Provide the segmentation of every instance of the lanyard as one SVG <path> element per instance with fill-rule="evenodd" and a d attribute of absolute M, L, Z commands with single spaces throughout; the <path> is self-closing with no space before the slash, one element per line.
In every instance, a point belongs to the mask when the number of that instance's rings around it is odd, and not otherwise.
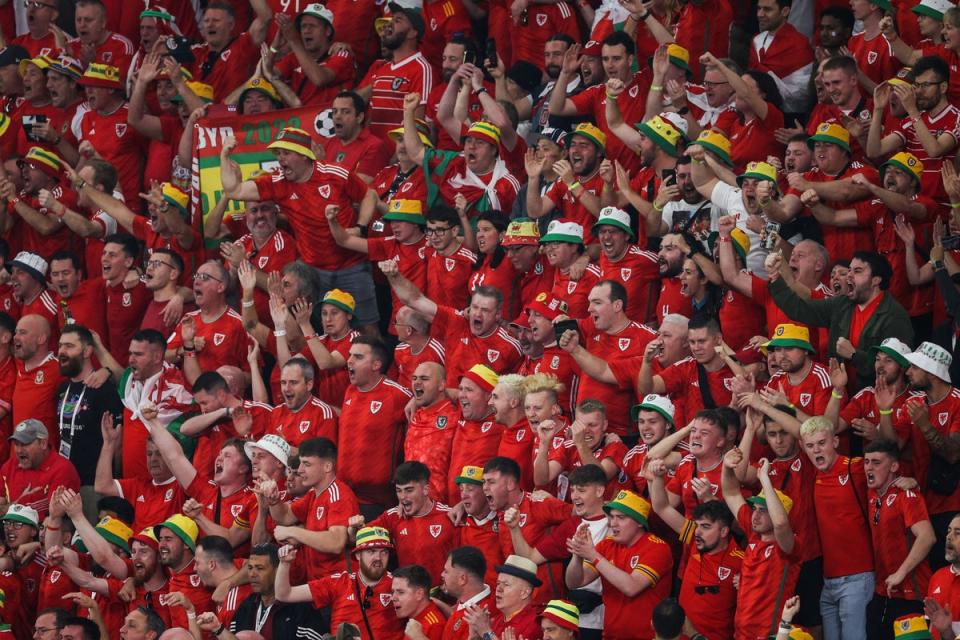
<path fill-rule="evenodd" d="M 69 440 L 71 444 L 76 430 L 76 418 L 78 413 L 87 388 L 83 383 L 82 389 L 76 401 L 74 409 L 70 421 L 70 429 Z M 66 403 L 72 389 L 72 381 L 65 390 L 59 413 L 59 422 L 61 433 L 63 429 L 63 421 Z"/>
<path fill-rule="evenodd" d="M 255 630 L 259 634 L 268 619 L 273 605 L 272 604 L 266 607 L 263 611 L 263 615 L 261 618 L 262 604 L 262 600 L 258 605 L 256 613 Z"/>

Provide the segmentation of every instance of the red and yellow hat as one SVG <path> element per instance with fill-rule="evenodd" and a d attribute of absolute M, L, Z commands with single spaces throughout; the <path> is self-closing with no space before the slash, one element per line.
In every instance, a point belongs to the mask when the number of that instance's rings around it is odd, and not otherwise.
<path fill-rule="evenodd" d="M 481 364 L 476 364 L 467 371 L 461 376 L 470 380 L 476 384 L 482 389 L 490 393 L 498 382 L 499 377 L 497 373 L 485 365 Z"/>
<path fill-rule="evenodd" d="M 428 123 L 424 120 L 420 119 L 416 119 L 415 124 L 419 138 L 422 144 L 430 148 L 434 148 L 434 145 L 430 138 L 430 129 Z M 388 136 L 395 141 L 401 141 L 403 137 L 404 129 L 402 126 L 388 131 Z"/>
<path fill-rule="evenodd" d="M 551 321 L 555 320 L 558 316 L 567 314 L 568 311 L 566 302 L 553 297 L 548 292 L 540 292 L 530 304 L 525 307 L 527 312 L 533 311 L 542 315 Z"/>
<path fill-rule="evenodd" d="M 152 527 L 147 527 L 131 537 L 130 542 L 136 541 L 150 547 L 155 551 L 159 551 L 159 543 Z"/>
<path fill-rule="evenodd" d="M 120 72 L 119 68 L 111 65 L 96 63 L 90 63 L 83 75 L 80 79 L 79 84 L 86 87 L 98 87 L 119 90 L 123 88 L 120 76 Z"/>
<path fill-rule="evenodd" d="M 562 628 L 575 632 L 579 629 L 579 610 L 577 606 L 572 603 L 565 600 L 555 599 L 549 601 L 543 611 L 542 617 L 551 620 Z"/>
<path fill-rule="evenodd" d="M 58 155 L 46 149 L 39 147 L 31 147 L 24 158 L 23 162 L 40 171 L 56 179 L 60 178 L 63 166 L 63 161 Z"/>
<path fill-rule="evenodd" d="M 357 533 L 354 553 L 370 549 L 394 549 L 390 536 L 389 531 L 380 527 L 363 527 Z"/>
<path fill-rule="evenodd" d="M 483 121 L 479 121 L 472 124 L 466 133 L 466 137 L 472 137 L 490 143 L 497 147 L 500 147 L 501 134 L 499 127 L 489 122 Z"/>
<path fill-rule="evenodd" d="M 183 214 L 188 213 L 190 200 L 189 195 L 173 184 L 168 182 L 161 183 L 161 192 L 163 200 L 176 208 Z"/>
<path fill-rule="evenodd" d="M 501 244 L 503 247 L 514 246 L 539 246 L 540 234 L 538 226 L 536 222 L 525 218 L 512 221 L 508 226 Z"/>
<path fill-rule="evenodd" d="M 316 157 L 311 147 L 313 141 L 309 133 L 302 129 L 291 127 L 286 127 L 280 131 L 275 141 L 268 145 L 268 149 L 282 149 L 296 153 L 305 156 L 310 159 L 316 161 Z"/>

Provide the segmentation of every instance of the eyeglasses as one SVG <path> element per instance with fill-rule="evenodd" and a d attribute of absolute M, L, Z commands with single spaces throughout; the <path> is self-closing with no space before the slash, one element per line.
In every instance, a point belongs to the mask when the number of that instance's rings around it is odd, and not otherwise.
<path fill-rule="evenodd" d="M 928 88 L 936 86 L 941 84 L 941 81 L 933 82 L 919 82 L 915 81 L 913 84 L 914 87 L 921 90 L 925 90 Z"/>
<path fill-rule="evenodd" d="M 879 524 L 881 509 L 881 501 L 879 497 L 875 499 L 874 506 L 875 510 L 873 516 L 873 522 L 874 526 L 878 526 Z"/>
<path fill-rule="evenodd" d="M 452 229 L 452 227 L 447 227 L 445 228 L 426 228 L 424 234 L 427 236 L 444 234 Z"/>
<path fill-rule="evenodd" d="M 55 627 L 53 628 L 45 628 L 42 627 L 38 628 L 34 628 L 33 636 L 48 634 L 47 633 L 59 631 L 59 629 Z"/>
<path fill-rule="evenodd" d="M 707 88 L 711 88 L 723 85 L 729 84 L 729 82 L 727 81 L 715 82 L 707 81 L 703 81 L 703 85 Z"/>
<path fill-rule="evenodd" d="M 170 268 L 174 266 L 164 261 L 158 260 L 150 260 L 145 264 L 149 268 L 158 268 L 162 266 L 166 266 Z"/>
<path fill-rule="evenodd" d="M 193 281 L 198 281 L 205 282 L 211 280 L 222 283 L 224 281 L 220 279 L 207 273 L 197 273 L 193 275 Z"/>
<path fill-rule="evenodd" d="M 3 527 L 9 529 L 18 530 L 22 529 L 25 523 L 21 522 L 7 521 L 3 521 Z"/>

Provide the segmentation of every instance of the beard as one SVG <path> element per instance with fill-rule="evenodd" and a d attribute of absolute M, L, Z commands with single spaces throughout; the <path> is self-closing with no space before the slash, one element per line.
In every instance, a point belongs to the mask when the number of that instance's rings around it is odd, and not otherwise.
<path fill-rule="evenodd" d="M 61 375 L 68 378 L 72 378 L 78 376 L 83 369 L 83 359 L 80 357 L 71 357 L 64 360 L 60 360 L 60 371 Z"/>
<path fill-rule="evenodd" d="M 547 75 L 551 80 L 555 80 L 559 77 L 562 67 L 559 65 L 546 65 L 545 70 Z"/>

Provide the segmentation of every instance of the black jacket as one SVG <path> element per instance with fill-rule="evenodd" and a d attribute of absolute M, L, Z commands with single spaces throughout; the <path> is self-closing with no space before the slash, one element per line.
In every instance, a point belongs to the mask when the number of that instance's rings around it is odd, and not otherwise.
<path fill-rule="evenodd" d="M 271 620 L 272 636 L 273 640 L 297 640 L 303 638 L 319 638 L 321 634 L 329 632 L 329 622 L 324 620 L 321 612 L 313 608 L 312 603 L 286 603 L 275 601 L 273 607 L 275 611 Z M 241 602 L 236 611 L 230 626 L 231 632 L 247 630 L 256 630 L 255 626 L 257 611 L 260 600 L 260 594 L 251 594 Z"/>

